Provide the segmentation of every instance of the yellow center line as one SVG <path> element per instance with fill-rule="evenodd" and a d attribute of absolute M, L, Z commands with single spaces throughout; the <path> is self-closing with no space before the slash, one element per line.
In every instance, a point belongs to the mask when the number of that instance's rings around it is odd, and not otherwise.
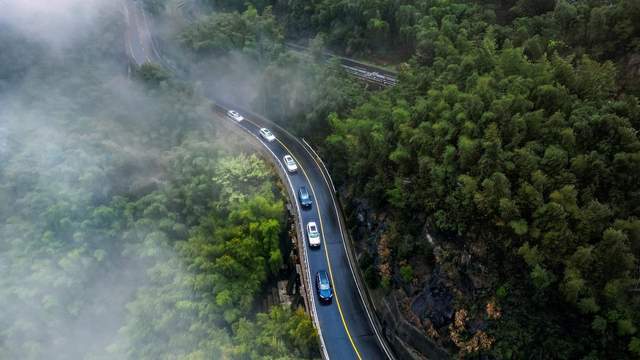
<path fill-rule="evenodd" d="M 318 197 L 316 196 L 314 188 L 302 164 L 295 156 L 290 150 L 283 142 L 276 138 L 276 139 L 288 152 L 295 160 L 299 166 L 303 173 L 311 189 L 312 194 L 316 201 L 316 208 L 319 216 L 320 226 L 323 238 L 325 239 L 324 244 L 325 255 L 328 266 L 329 273 L 331 281 L 334 285 L 333 289 L 336 302 L 341 319 L 342 322 L 350 342 L 359 360 L 363 360 L 352 337 L 350 333 L 347 325 L 345 319 L 340 303 L 337 290 L 335 286 L 335 282 L 332 273 L 332 269 L 327 247 L 326 241 L 326 237 L 322 231 L 323 227 L 322 216 L 320 208 L 318 205 Z"/>
<path fill-rule="evenodd" d="M 318 197 L 317 197 L 313 186 L 302 164 L 293 153 L 280 139 L 276 138 L 276 140 L 294 159 L 299 166 L 311 189 L 313 196 L 316 200 L 316 207 L 319 217 L 320 227 L 322 236 L 326 241 L 326 236 L 324 236 L 321 210 L 317 203 Z M 340 303 L 337 289 L 334 285 L 333 290 L 337 306 L 343 326 L 354 351 L 358 359 L 359 360 L 363 360 L 349 331 Z M 327 246 L 325 240 L 324 248 L 325 256 L 328 266 L 329 273 L 332 283 L 335 284 L 334 278 L 333 278 L 331 262 L 329 256 Z M 263 127 L 250 120 L 245 118 L 244 120 L 252 124 L 259 129 Z M 298 201 L 295 198 L 294 201 Z M 312 298 L 311 301 L 315 301 Z"/>

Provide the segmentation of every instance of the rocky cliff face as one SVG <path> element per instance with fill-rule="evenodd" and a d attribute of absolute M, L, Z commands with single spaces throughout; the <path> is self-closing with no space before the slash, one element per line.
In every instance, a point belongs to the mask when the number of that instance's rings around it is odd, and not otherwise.
<path fill-rule="evenodd" d="M 374 211 L 365 200 L 349 198 L 341 199 L 352 212 L 347 214 L 347 220 L 356 248 L 361 267 L 380 316 L 393 343 L 409 349 L 405 356 L 413 358 L 446 358 L 452 353 L 469 353 L 489 348 L 494 341 L 485 332 L 489 322 L 500 316 L 487 290 L 493 287 L 480 258 L 484 255 L 480 249 L 468 249 L 460 239 L 450 239 L 440 234 L 431 234 L 425 221 L 424 231 L 416 241 L 425 246 L 423 250 L 399 256 L 403 245 L 397 238 L 405 235 L 393 228 L 393 218 L 387 214 Z"/>

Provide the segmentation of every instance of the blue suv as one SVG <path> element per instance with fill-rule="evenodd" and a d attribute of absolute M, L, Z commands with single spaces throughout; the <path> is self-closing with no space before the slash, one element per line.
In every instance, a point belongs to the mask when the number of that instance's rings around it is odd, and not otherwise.
<path fill-rule="evenodd" d="M 329 277 L 326 271 L 322 270 L 317 272 L 316 277 L 316 288 L 320 302 L 331 303 L 333 295 L 332 288 L 330 282 Z"/>
<path fill-rule="evenodd" d="M 307 209 L 311 208 L 312 204 L 312 200 L 311 199 L 308 191 L 306 187 L 304 186 L 303 186 L 299 188 L 299 192 L 298 195 L 300 203 L 303 208 Z"/>

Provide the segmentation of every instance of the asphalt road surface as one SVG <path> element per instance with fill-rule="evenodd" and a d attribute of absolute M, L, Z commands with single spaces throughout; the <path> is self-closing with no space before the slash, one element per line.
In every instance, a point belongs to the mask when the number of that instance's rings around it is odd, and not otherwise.
<path fill-rule="evenodd" d="M 135 1 L 125 0 L 123 6 L 123 10 L 127 26 L 126 37 L 126 49 L 130 57 L 138 66 L 148 62 L 153 62 L 160 58 L 154 47 L 150 30 L 147 21 L 146 15 L 142 10 L 139 3 Z"/>
<path fill-rule="evenodd" d="M 277 138 L 271 143 L 259 137 L 259 127 L 267 127 L 268 121 L 260 116 L 241 111 L 246 120 L 238 122 L 224 116 L 225 121 L 231 121 L 244 130 L 248 136 L 256 136 L 271 153 L 278 165 L 283 166 L 283 155 L 290 154 L 294 158 L 299 168 L 297 173 L 287 174 L 287 181 L 297 198 L 298 188 L 305 185 L 310 192 L 313 203 L 311 209 L 305 210 L 300 207 L 297 199 L 290 200 L 298 206 L 299 221 L 305 226 L 310 221 L 315 221 L 320 229 L 322 243 L 318 249 L 309 248 L 305 233 L 304 254 L 310 275 L 313 303 L 311 311 L 319 331 L 323 348 L 323 357 L 333 359 L 384 359 L 392 356 L 371 322 L 371 314 L 367 313 L 360 294 L 349 262 L 341 228 L 344 224 L 331 194 L 332 190 L 320 167 L 311 154 L 300 142 L 285 131 L 277 128 L 269 128 Z M 153 45 L 153 39 L 144 14 L 137 3 L 125 0 L 124 12 L 128 24 L 126 46 L 131 59 L 138 65 L 148 62 L 163 63 Z M 314 282 L 316 273 L 321 270 L 325 270 L 329 273 L 334 292 L 333 301 L 329 304 L 320 303 L 315 288 Z M 213 99 L 222 111 L 233 108 L 233 104 L 225 104 Z"/>

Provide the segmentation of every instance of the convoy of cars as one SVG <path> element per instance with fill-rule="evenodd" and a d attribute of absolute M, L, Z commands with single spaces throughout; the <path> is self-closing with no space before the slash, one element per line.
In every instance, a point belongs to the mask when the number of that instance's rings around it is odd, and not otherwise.
<path fill-rule="evenodd" d="M 318 299 L 322 303 L 329 304 L 332 302 L 333 292 L 329 276 L 325 270 L 321 270 L 316 273 L 316 279 L 315 283 Z M 310 248 L 317 248 L 321 246 L 321 236 L 319 227 L 315 221 L 308 221 L 306 228 L 307 241 Z M 298 199 L 303 210 L 312 208 L 312 199 L 305 185 L 298 188 Z M 298 166 L 296 162 L 290 154 L 285 154 L 282 159 L 284 165 L 287 171 L 292 174 L 297 172 Z M 277 139 L 272 132 L 266 128 L 260 128 L 258 132 L 261 138 L 268 142 L 272 142 Z M 245 119 L 237 110 L 228 110 L 226 113 L 227 117 L 237 122 L 241 122 Z"/>

